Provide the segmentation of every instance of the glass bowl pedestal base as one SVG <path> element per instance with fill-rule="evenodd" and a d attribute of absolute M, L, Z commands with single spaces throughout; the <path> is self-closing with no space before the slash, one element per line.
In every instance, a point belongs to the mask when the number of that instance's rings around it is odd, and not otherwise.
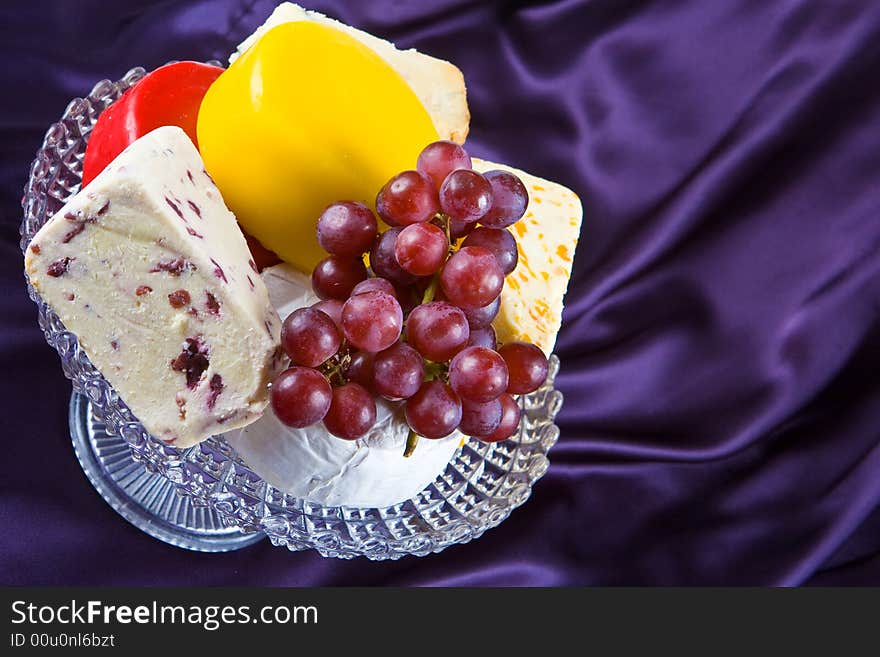
<path fill-rule="evenodd" d="M 111 507 L 134 526 L 151 536 L 174 546 L 199 552 L 224 552 L 244 548 L 266 538 L 263 532 L 242 533 L 238 528 L 225 526 L 219 514 L 210 508 L 194 506 L 190 498 L 180 494 L 176 485 L 163 475 L 149 472 L 144 466 L 133 459 L 129 445 L 119 436 L 109 434 L 103 422 L 94 415 L 90 402 L 84 395 L 74 392 L 70 400 L 69 419 L 73 447 L 78 460 L 91 484 Z"/>

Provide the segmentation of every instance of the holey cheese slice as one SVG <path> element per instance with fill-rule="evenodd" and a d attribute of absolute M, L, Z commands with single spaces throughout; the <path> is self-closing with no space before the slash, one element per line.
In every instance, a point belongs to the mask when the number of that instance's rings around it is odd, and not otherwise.
<path fill-rule="evenodd" d="M 43 226 L 30 243 L 26 256 L 26 270 L 33 286 L 77 338 L 81 347 L 149 432 L 161 440 L 184 448 L 218 433 L 246 425 L 261 415 L 268 402 L 268 385 L 280 360 L 279 344 L 280 322 L 235 220 L 205 170 L 193 143 L 179 127 L 160 127 L 133 143 Z"/>
<path fill-rule="evenodd" d="M 524 217 L 508 229 L 516 237 L 519 259 L 517 267 L 506 279 L 499 313 L 494 324 L 499 342 L 524 341 L 536 344 L 549 356 L 553 350 L 562 319 L 563 303 L 572 269 L 572 263 L 580 232 L 582 217 L 582 206 L 576 194 L 566 187 L 537 177 L 511 167 L 473 158 L 473 169 L 482 172 L 497 169 L 509 171 L 521 179 L 529 193 L 529 202 Z"/>

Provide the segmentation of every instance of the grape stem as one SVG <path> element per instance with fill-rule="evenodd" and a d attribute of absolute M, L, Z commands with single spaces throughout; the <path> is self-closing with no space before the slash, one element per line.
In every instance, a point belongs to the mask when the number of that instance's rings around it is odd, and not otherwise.
<path fill-rule="evenodd" d="M 439 284 L 440 276 L 439 271 L 434 274 L 430 283 L 424 292 L 421 303 L 425 304 L 433 301 Z M 438 363 L 427 363 L 425 377 L 425 381 L 429 381 L 443 376 L 444 370 L 443 365 Z M 410 428 L 408 434 L 404 453 L 403 457 L 409 457 L 414 453 L 420 436 Z M 444 231 L 448 240 L 451 245 L 451 237 L 449 219 L 441 213 L 436 216 L 442 221 Z"/>
<path fill-rule="evenodd" d="M 432 302 L 436 293 L 437 288 L 439 284 L 439 272 L 435 273 L 430 283 L 424 293 L 422 300 L 422 304 L 424 304 Z"/>
<path fill-rule="evenodd" d="M 443 224 L 443 228 L 447 239 L 447 241 L 450 246 L 450 252 L 452 248 L 451 227 L 449 217 L 444 214 L 440 214 L 441 220 Z"/>
<path fill-rule="evenodd" d="M 331 383 L 340 386 L 346 384 L 347 380 L 344 373 L 351 360 L 350 352 L 344 342 L 335 356 L 330 358 L 317 368 Z"/>
<path fill-rule="evenodd" d="M 415 450 L 419 439 L 419 436 L 414 430 L 410 429 L 407 437 L 405 450 L 403 455 L 405 458 L 411 456 Z"/>
<path fill-rule="evenodd" d="M 439 213 L 434 217 L 440 221 L 449 245 L 449 255 L 451 255 L 457 250 L 454 245 L 451 235 L 451 224 L 448 216 L 442 213 Z M 425 291 L 421 303 L 424 304 L 429 303 L 433 301 L 439 284 L 440 270 L 434 274 L 429 285 Z"/>
<path fill-rule="evenodd" d="M 445 380 L 445 376 L 447 372 L 447 368 L 444 364 L 431 361 L 425 361 L 425 374 L 424 381 L 426 382 L 438 379 Z"/>

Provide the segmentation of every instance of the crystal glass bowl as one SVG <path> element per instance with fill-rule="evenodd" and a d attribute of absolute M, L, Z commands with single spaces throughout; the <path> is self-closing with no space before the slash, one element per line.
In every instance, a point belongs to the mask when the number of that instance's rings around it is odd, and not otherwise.
<path fill-rule="evenodd" d="M 220 435 L 188 449 L 176 449 L 153 439 L 79 347 L 76 336 L 67 330 L 29 284 L 28 293 L 38 307 L 38 321 L 48 343 L 58 351 L 64 373 L 71 381 L 75 392 L 71 405 L 71 431 L 77 455 L 92 483 L 112 506 L 135 525 L 166 542 L 196 550 L 227 550 L 243 546 L 266 534 L 273 544 L 295 550 L 311 548 L 326 556 L 345 558 L 360 556 L 378 560 L 436 553 L 451 545 L 470 541 L 498 524 L 529 498 L 533 485 L 548 469 L 547 453 L 560 435 L 554 421 L 563 397 L 552 385 L 560 363 L 551 356 L 550 376 L 542 389 L 521 398 L 523 417 L 517 435 L 493 445 L 470 439 L 459 449 L 443 473 L 417 496 L 388 508 L 328 507 L 284 494 L 258 477 Z M 101 80 L 86 98 L 71 101 L 60 121 L 50 127 L 33 163 L 24 196 L 21 246 L 23 253 L 34 234 L 80 187 L 82 164 L 88 136 L 100 112 L 146 74 L 143 68 L 134 68 L 118 81 Z"/>

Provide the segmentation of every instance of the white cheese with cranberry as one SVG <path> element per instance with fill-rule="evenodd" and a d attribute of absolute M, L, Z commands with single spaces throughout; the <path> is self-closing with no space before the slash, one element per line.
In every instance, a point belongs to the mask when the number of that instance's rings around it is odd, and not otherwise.
<path fill-rule="evenodd" d="M 80 346 L 148 431 L 161 440 L 179 447 L 191 446 L 215 434 L 246 425 L 261 415 L 268 402 L 268 385 L 280 364 L 279 338 L 280 324 L 238 225 L 206 171 L 193 143 L 179 127 L 161 127 L 135 141 L 89 184 L 61 208 L 33 238 L 26 255 L 26 270 L 34 288 L 78 339 Z"/>
<path fill-rule="evenodd" d="M 418 494 L 442 473 L 464 440 L 459 432 L 438 440 L 420 439 L 411 457 L 403 458 L 408 429 L 398 406 L 377 400 L 377 423 L 368 435 L 355 441 L 344 440 L 329 434 L 321 423 L 302 429 L 293 429 L 282 424 L 270 410 L 259 420 L 242 429 L 225 433 L 226 440 L 255 472 L 276 488 L 295 497 L 330 506 L 385 507 L 404 501 Z M 264 270 L 263 275 L 273 304 L 281 317 L 318 300 L 311 290 L 309 279 L 288 265 L 279 265 Z"/>

